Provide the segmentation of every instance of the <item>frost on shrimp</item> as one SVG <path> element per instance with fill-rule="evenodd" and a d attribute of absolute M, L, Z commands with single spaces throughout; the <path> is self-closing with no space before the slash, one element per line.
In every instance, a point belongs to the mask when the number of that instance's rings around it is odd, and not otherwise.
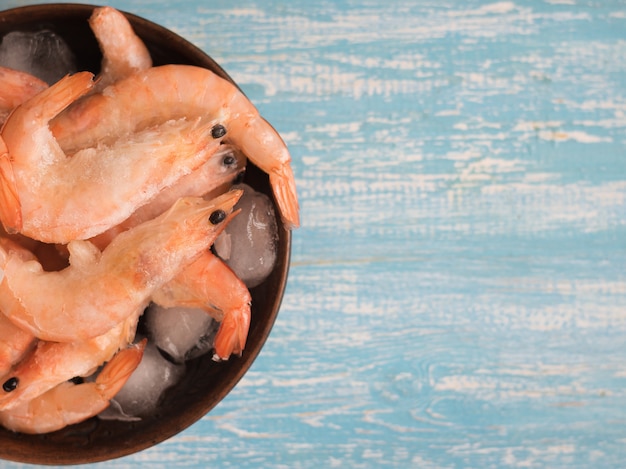
<path fill-rule="evenodd" d="M 231 217 L 233 207 L 241 195 L 241 191 L 230 191 L 210 201 L 199 198 L 181 198 L 168 211 L 156 218 L 120 234 L 101 253 L 90 241 L 74 241 L 69 244 L 70 265 L 61 271 L 45 272 L 37 261 L 24 261 L 11 250 L 6 255 L 6 262 L 0 266 L 5 272 L 4 282 L 23 307 L 9 316 L 11 321 L 42 339 L 67 342 L 87 339 L 103 334 L 120 322 L 145 308 L 154 290 L 174 278 L 182 268 L 194 260 L 211 245 Z"/>
<path fill-rule="evenodd" d="M 195 117 L 212 118 L 216 115 L 224 115 L 221 121 L 228 131 L 227 141 L 241 150 L 255 165 L 268 174 L 280 213 L 286 227 L 293 228 L 299 226 L 299 208 L 289 151 L 280 136 L 258 112 L 254 106 L 234 85 L 207 69 L 188 65 L 162 65 L 138 72 L 108 87 L 100 93 L 91 95 L 79 101 L 55 118 L 50 127 L 62 148 L 69 151 L 90 146 L 99 141 L 105 141 L 113 135 L 125 135 L 156 123 L 185 116 L 190 119 Z"/>
<path fill-rule="evenodd" d="M 123 386 L 141 361 L 145 346 L 145 342 L 122 349 L 103 368 L 94 382 L 85 382 L 78 385 L 68 381 L 64 382 L 35 398 L 5 411 L 0 411 L 0 423 L 5 427 L 13 431 L 34 434 L 46 433 L 58 430 L 68 425 L 78 423 L 98 414 L 108 407 L 112 398 Z"/>
<path fill-rule="evenodd" d="M 5 123 L 2 134 L 6 148 L 0 159 L 0 175 L 6 194 L 5 201 L 8 205 L 0 211 L 6 228 L 48 243 L 66 243 L 75 239 L 85 239 L 96 235 L 123 221 L 138 207 L 146 203 L 162 189 L 169 186 L 202 164 L 218 149 L 225 130 L 219 122 L 181 119 L 167 121 L 116 140 L 108 144 L 85 148 L 68 157 L 60 147 L 48 128 L 48 121 L 93 85 L 91 73 L 81 73 L 66 77 L 17 108 Z"/>
<path fill-rule="evenodd" d="M 174 184 L 164 189 L 146 204 L 140 207 L 121 223 L 90 239 L 99 249 L 104 249 L 118 234 L 153 218 L 167 210 L 179 197 L 197 197 L 212 198 L 228 190 L 245 169 L 246 159 L 244 155 L 229 145 L 221 145 L 217 151 L 201 166 L 190 173 L 182 177 Z"/>

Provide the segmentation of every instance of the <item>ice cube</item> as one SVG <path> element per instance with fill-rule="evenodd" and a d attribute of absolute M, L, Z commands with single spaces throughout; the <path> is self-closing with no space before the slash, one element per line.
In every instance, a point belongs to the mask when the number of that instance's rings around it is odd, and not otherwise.
<path fill-rule="evenodd" d="M 0 44 L 0 65 L 29 73 L 50 84 L 54 83 L 67 74 L 76 72 L 77 68 L 75 56 L 64 39 L 52 31 L 46 29 L 34 32 L 26 31 L 14 31 L 5 35 Z"/>
<path fill-rule="evenodd" d="M 245 184 L 238 184 L 233 187 L 243 189 L 244 193 L 234 208 L 241 209 L 240 213 L 231 220 L 214 244 L 214 250 L 246 285 L 249 288 L 255 287 L 264 281 L 271 272 L 275 264 L 277 253 L 278 230 L 274 208 L 269 197 Z"/>
<path fill-rule="evenodd" d="M 155 410 L 164 391 L 178 382 L 185 372 L 185 365 L 173 363 L 164 358 L 155 345 L 149 341 L 145 348 L 142 360 L 128 380 L 112 401 L 110 406 L 98 416 L 104 419 L 132 420 L 152 414 Z"/>
<path fill-rule="evenodd" d="M 136 421 L 140 421 L 141 417 L 136 416 L 132 414 L 127 414 L 119 403 L 113 398 L 110 402 L 108 407 L 97 416 L 104 420 Z"/>
<path fill-rule="evenodd" d="M 143 318 L 149 339 L 161 350 L 167 354 L 174 361 L 180 363 L 208 352 L 213 348 L 215 334 L 219 326 L 218 322 L 213 319 L 203 309 L 181 307 L 165 308 L 155 304 L 151 304 L 144 314 Z"/>

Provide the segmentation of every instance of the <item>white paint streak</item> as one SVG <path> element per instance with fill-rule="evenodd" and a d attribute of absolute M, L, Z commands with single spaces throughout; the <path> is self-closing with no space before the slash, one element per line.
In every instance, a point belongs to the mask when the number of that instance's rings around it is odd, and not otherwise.
<path fill-rule="evenodd" d="M 476 9 L 451 11 L 448 14 L 453 17 L 460 16 L 482 16 L 492 14 L 503 14 L 512 12 L 516 7 L 513 2 L 497 2 L 485 5 L 484 5 Z"/>
<path fill-rule="evenodd" d="M 515 132 L 521 132 L 525 138 L 536 136 L 543 140 L 550 141 L 573 141 L 579 143 L 592 143 L 613 142 L 612 138 L 590 134 L 584 131 L 578 130 L 567 130 L 562 128 L 565 123 L 558 121 L 519 121 L 512 130 Z M 603 126 L 597 122 L 583 121 L 586 126 Z M 610 123 L 615 124 L 615 120 Z M 625 121 L 622 125 L 626 125 Z M 579 125 L 583 125 L 581 122 Z"/>
<path fill-rule="evenodd" d="M 574 141 L 580 143 L 590 143 L 613 142 L 612 138 L 608 137 L 603 137 L 589 134 L 583 131 L 575 131 L 569 130 L 567 131 L 541 131 L 537 134 L 541 139 L 549 141 Z"/>
<path fill-rule="evenodd" d="M 313 378 L 304 378 L 282 379 L 272 379 L 272 385 L 279 387 L 297 387 L 305 385 L 315 385 L 323 383 L 330 383 L 339 380 L 345 379 L 346 375 L 343 373 L 339 374 L 325 376 L 321 376 Z"/>
<path fill-rule="evenodd" d="M 523 399 L 532 399 L 537 400 L 551 398 L 567 406 L 601 393 L 605 395 L 606 390 L 585 387 L 579 380 L 572 379 L 572 372 L 566 376 L 571 380 L 565 384 L 548 385 L 545 380 L 534 380 L 522 379 L 510 376 L 505 369 L 503 374 L 499 374 L 495 369 L 489 376 L 467 375 L 452 375 L 444 376 L 433 383 L 433 387 L 437 392 L 467 395 L 466 399 L 475 399 L 493 402 Z"/>
<path fill-rule="evenodd" d="M 251 438 L 258 439 L 256 438 L 273 439 L 279 438 L 283 435 L 278 434 L 274 434 L 262 432 L 254 432 L 239 428 L 232 424 L 220 421 L 218 424 L 219 428 L 234 434 L 239 438 Z"/>

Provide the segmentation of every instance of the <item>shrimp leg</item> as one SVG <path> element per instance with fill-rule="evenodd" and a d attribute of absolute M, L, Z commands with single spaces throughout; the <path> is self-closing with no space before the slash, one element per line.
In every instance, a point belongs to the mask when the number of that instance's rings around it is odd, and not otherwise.
<path fill-rule="evenodd" d="M 23 307 L 9 312 L 9 320 L 44 340 L 68 342 L 87 339 L 103 334 L 119 323 L 145 308 L 154 290 L 175 277 L 182 268 L 194 260 L 209 247 L 233 215 L 232 209 L 243 191 L 232 190 L 208 202 L 200 198 L 181 198 L 170 209 L 156 218 L 120 234 L 101 252 L 90 241 L 74 241 L 67 245 L 70 253 L 69 266 L 59 271 L 45 272 L 36 260 L 25 261 L 13 250 L 0 255 L 0 266 L 5 274 L 2 281 Z"/>
<path fill-rule="evenodd" d="M 78 423 L 96 415 L 108 407 L 110 401 L 123 386 L 141 361 L 145 345 L 145 341 L 137 345 L 131 346 L 117 353 L 103 368 L 94 382 L 87 382 L 80 384 L 75 384 L 71 382 L 64 382 L 35 398 L 11 409 L 0 412 L 0 422 L 4 427 L 17 432 L 36 434 L 51 432 L 58 430 L 68 425 Z"/>
<path fill-rule="evenodd" d="M 231 354 L 238 354 L 242 352 L 245 346 L 251 317 L 251 296 L 246 286 L 222 260 L 208 251 L 186 267 L 173 279 L 154 292 L 151 301 L 165 308 L 177 306 L 201 308 L 221 323 L 215 339 L 215 349 L 216 359 L 227 360 Z"/>
<path fill-rule="evenodd" d="M 281 216 L 287 228 L 299 227 L 299 209 L 293 172 L 290 165 L 291 157 L 283 140 L 267 121 L 261 117 L 255 107 L 236 86 L 207 69 L 195 66 L 173 64 L 153 67 L 136 73 L 107 87 L 102 93 L 93 94 L 75 103 L 51 122 L 50 128 L 62 148 L 69 152 L 76 149 L 84 148 L 119 135 L 130 134 L 144 127 L 172 119 L 201 117 L 214 119 L 216 115 L 220 115 L 220 121 L 227 130 L 227 141 L 241 150 L 255 165 L 268 174 Z"/>

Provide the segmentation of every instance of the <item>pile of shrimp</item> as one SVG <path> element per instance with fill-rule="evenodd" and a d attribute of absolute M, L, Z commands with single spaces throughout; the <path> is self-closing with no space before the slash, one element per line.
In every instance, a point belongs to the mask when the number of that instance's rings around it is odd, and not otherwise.
<path fill-rule="evenodd" d="M 87 419 L 103 411 L 139 364 L 146 342 L 134 340 L 138 322 L 148 304 L 191 305 L 202 308 L 220 323 L 214 346 L 215 358 L 223 360 L 244 350 L 250 321 L 251 296 L 245 285 L 211 250 L 212 243 L 237 212 L 235 205 L 243 192 L 231 188 L 249 160 L 268 174 L 278 211 L 287 230 L 299 226 L 298 204 L 289 153 L 282 139 L 235 86 L 206 69 L 187 65 L 153 65 L 149 51 L 121 12 L 109 7 L 98 7 L 88 21 L 104 56 L 98 76 L 82 70 L 49 85 L 22 71 L 0 68 L 0 307 L 0 423 L 10 430 L 44 434 Z M 93 376 L 98 369 L 97 379 L 75 379 Z"/>

